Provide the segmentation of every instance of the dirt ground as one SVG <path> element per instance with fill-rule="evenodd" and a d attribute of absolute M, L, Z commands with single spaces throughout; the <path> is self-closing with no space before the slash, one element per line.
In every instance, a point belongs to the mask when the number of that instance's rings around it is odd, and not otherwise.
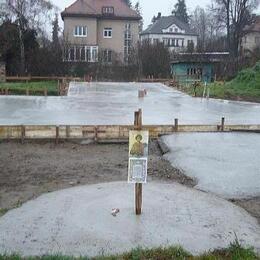
<path fill-rule="evenodd" d="M 52 143 L 29 143 L 21 144 L 17 142 L 4 142 L 0 144 L 0 208 L 5 209 L 9 209 L 17 206 L 26 201 L 34 198 L 44 193 L 79 185 L 118 181 L 127 181 L 128 149 L 128 144 L 108 144 L 98 145 L 92 144 L 86 145 L 82 145 L 75 143 L 63 143 L 56 145 Z M 177 169 L 173 168 L 169 162 L 163 159 L 159 148 L 157 142 L 152 142 L 149 151 L 148 175 L 149 181 L 159 180 L 162 181 L 173 181 L 190 186 L 194 186 L 195 182 L 183 174 Z"/>
<path fill-rule="evenodd" d="M 20 205 L 24 202 L 39 196 L 44 193 L 50 192 L 78 185 L 92 184 L 104 182 L 123 181 L 127 181 L 128 149 L 128 144 L 91 144 L 85 145 L 67 142 L 56 145 L 50 142 L 28 142 L 23 144 L 13 141 L 0 143 L 0 214 L 5 212 L 5 209 L 10 209 Z M 179 170 L 171 166 L 171 164 L 163 158 L 157 140 L 150 143 L 149 152 L 148 175 L 148 181 L 173 182 L 177 182 L 192 187 L 196 185 L 195 181 L 185 175 Z M 232 202 L 244 208 L 260 222 L 260 197 L 247 200 L 233 201 Z"/>

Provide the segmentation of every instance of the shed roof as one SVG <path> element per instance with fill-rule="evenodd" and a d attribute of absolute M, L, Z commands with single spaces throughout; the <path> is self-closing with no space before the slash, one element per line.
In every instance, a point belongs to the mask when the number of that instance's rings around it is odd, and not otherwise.
<path fill-rule="evenodd" d="M 189 25 L 181 21 L 175 16 L 171 15 L 172 16 L 163 16 L 156 20 L 153 24 L 149 25 L 147 29 L 142 32 L 142 34 L 162 34 L 164 29 L 166 29 L 170 27 L 170 26 L 174 24 L 182 30 L 186 31 L 185 32 L 185 34 L 193 35 L 197 35 L 190 27 Z M 174 34 L 173 32 L 172 34 Z"/>
<path fill-rule="evenodd" d="M 103 7 L 113 7 L 114 9 L 114 14 L 112 18 L 127 18 L 131 19 L 140 20 L 141 18 L 137 13 L 136 11 L 132 9 L 122 0 L 78 0 L 73 3 L 73 4 L 66 8 L 65 9 L 61 14 L 62 18 L 66 17 L 75 16 L 99 17 L 103 17 L 102 10 Z"/>
<path fill-rule="evenodd" d="M 206 52 L 204 53 L 182 53 L 176 54 L 173 58 L 171 62 L 172 64 L 185 63 L 214 63 L 221 62 L 225 60 L 230 57 L 230 53 L 228 52 Z"/>

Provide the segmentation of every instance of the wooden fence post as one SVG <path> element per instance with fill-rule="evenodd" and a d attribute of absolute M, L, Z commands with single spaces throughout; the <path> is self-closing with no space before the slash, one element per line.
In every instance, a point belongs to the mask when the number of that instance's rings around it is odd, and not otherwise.
<path fill-rule="evenodd" d="M 23 124 L 21 127 L 21 143 L 24 144 L 25 134 L 25 127 Z"/>
<path fill-rule="evenodd" d="M 56 126 L 56 131 L 55 144 L 58 145 L 59 141 L 59 126 Z"/>
<path fill-rule="evenodd" d="M 222 117 L 221 122 L 221 131 L 224 131 L 225 125 L 225 119 L 226 118 Z"/>
<path fill-rule="evenodd" d="M 48 94 L 47 88 L 45 88 L 44 91 L 44 96 L 46 97 Z"/>
<path fill-rule="evenodd" d="M 175 130 L 177 133 L 178 129 L 179 123 L 177 118 L 176 117 L 174 121 L 175 123 Z"/>
<path fill-rule="evenodd" d="M 70 126 L 66 126 L 66 138 L 68 139 L 70 136 Z"/>
<path fill-rule="evenodd" d="M 141 215 L 142 211 L 142 183 L 136 183 L 135 186 L 135 207 L 136 215 Z M 140 108 L 139 111 L 135 112 L 134 127 L 135 130 L 142 130 L 142 111 Z"/>

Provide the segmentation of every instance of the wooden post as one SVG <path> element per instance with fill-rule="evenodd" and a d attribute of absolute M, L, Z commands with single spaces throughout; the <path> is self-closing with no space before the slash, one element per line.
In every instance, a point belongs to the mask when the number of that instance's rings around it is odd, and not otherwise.
<path fill-rule="evenodd" d="M 5 95 L 8 95 L 9 93 L 8 94 L 9 90 L 7 87 L 5 90 Z"/>
<path fill-rule="evenodd" d="M 225 119 L 226 118 L 222 117 L 221 122 L 221 131 L 224 131 L 225 125 Z"/>
<path fill-rule="evenodd" d="M 136 183 L 135 186 L 135 207 L 136 215 L 141 215 L 142 211 L 142 183 Z M 139 111 L 135 112 L 134 126 L 135 130 L 142 130 L 142 111 L 140 108 Z"/>
<path fill-rule="evenodd" d="M 178 129 L 178 119 L 176 117 L 174 121 L 175 121 L 175 130 L 177 133 Z"/>
<path fill-rule="evenodd" d="M 26 88 L 26 96 L 29 96 L 29 90 L 30 89 Z"/>
<path fill-rule="evenodd" d="M 66 138 L 69 138 L 70 136 L 70 126 L 66 126 Z"/>
<path fill-rule="evenodd" d="M 56 133 L 55 144 L 58 145 L 59 141 L 59 126 L 56 126 Z"/>
<path fill-rule="evenodd" d="M 94 136 L 95 134 L 94 140 L 97 144 L 98 140 L 98 128 L 96 125 L 94 128 Z"/>
<path fill-rule="evenodd" d="M 48 94 L 47 88 L 45 88 L 44 91 L 44 96 L 46 97 Z"/>
<path fill-rule="evenodd" d="M 21 127 L 21 143 L 24 144 L 25 134 L 25 127 L 23 124 Z"/>

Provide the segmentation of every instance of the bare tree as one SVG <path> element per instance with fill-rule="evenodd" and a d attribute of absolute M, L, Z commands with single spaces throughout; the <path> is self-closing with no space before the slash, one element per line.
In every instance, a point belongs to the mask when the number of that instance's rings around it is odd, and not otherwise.
<path fill-rule="evenodd" d="M 219 20 L 225 23 L 227 34 L 227 39 L 229 51 L 235 56 L 238 56 L 239 44 L 241 39 L 243 35 L 243 30 L 245 26 L 251 22 L 252 16 L 252 12 L 257 8 L 259 4 L 259 0 L 215 0 L 216 4 L 216 10 L 219 15 Z"/>
<path fill-rule="evenodd" d="M 20 56 L 20 73 L 23 74 L 25 73 L 25 55 L 24 36 L 24 32 L 29 28 L 34 29 L 37 31 L 41 30 L 43 24 L 45 24 L 46 18 L 51 10 L 53 9 L 53 5 L 49 1 L 45 0 L 7 0 L 7 7 L 10 15 L 13 20 L 17 23 L 19 34 Z"/>
<path fill-rule="evenodd" d="M 208 22 L 207 15 L 204 9 L 198 6 L 197 6 L 192 15 L 191 16 L 191 25 L 193 29 L 199 36 L 198 41 L 198 45 L 197 47 L 198 51 L 204 51 L 205 49 L 207 37 L 208 29 Z"/>

